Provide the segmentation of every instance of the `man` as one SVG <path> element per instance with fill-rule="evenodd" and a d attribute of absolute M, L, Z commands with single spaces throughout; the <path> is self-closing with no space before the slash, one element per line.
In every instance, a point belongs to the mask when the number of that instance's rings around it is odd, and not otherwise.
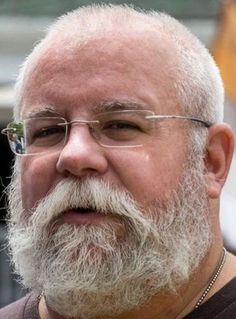
<path fill-rule="evenodd" d="M 3 131 L 10 140 L 13 133 L 20 135 L 24 154 L 17 154 L 13 179 L 9 191 L 10 212 L 9 239 L 13 263 L 25 286 L 32 289 L 32 293 L 23 299 L 1 310 L 0 318 L 82 319 L 109 318 L 161 319 L 188 318 L 234 318 L 236 314 L 236 258 L 224 250 L 219 223 L 219 197 L 229 169 L 233 150 L 233 135 L 229 126 L 223 122 L 223 86 L 216 66 L 208 52 L 197 39 L 175 20 L 161 13 L 137 11 L 127 6 L 101 6 L 95 5 L 78 9 L 62 17 L 53 24 L 46 37 L 34 50 L 26 61 L 18 81 L 14 122 Z"/>

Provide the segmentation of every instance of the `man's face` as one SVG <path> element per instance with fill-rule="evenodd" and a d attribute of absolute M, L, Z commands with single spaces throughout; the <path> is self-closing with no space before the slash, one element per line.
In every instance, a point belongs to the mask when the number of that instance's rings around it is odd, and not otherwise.
<path fill-rule="evenodd" d="M 83 313 L 86 319 L 93 303 L 93 316 L 132 309 L 140 302 L 164 288 L 175 288 L 178 282 L 187 278 L 205 252 L 209 237 L 208 226 L 206 222 L 207 203 L 204 194 L 204 186 L 202 164 L 196 164 L 193 173 L 187 159 L 187 146 L 183 123 L 174 120 L 163 122 L 154 140 L 141 147 L 120 149 L 104 148 L 97 143 L 90 134 L 87 126 L 77 125 L 71 128 L 68 141 L 60 152 L 24 157 L 20 161 L 21 197 L 23 208 L 22 215 L 12 230 L 12 246 L 15 246 L 15 260 L 25 281 L 34 286 L 35 276 L 38 276 L 36 288 L 44 290 L 53 307 L 70 316 Z M 143 109 L 153 111 L 159 115 L 180 114 L 180 110 L 172 84 L 174 61 L 167 44 L 162 44 L 165 53 L 141 49 L 140 40 L 117 42 L 108 40 L 94 41 L 66 56 L 50 49 L 44 54 L 31 72 L 23 94 L 22 116 L 27 117 L 30 112 L 36 112 L 46 106 L 53 107 L 56 112 L 70 121 L 77 119 L 90 120 L 94 109 L 109 102 L 115 104 L 133 103 Z M 69 218 L 62 219 L 58 225 L 54 218 L 76 203 L 80 206 L 87 205 L 92 207 L 89 212 L 71 214 Z M 134 304 L 127 304 L 123 297 L 132 293 L 130 299 Z M 77 309 L 72 309 L 73 300 L 77 300 Z M 25 248 L 17 246 L 20 241 L 25 243 Z M 198 190 L 192 197 L 192 186 Z M 95 211 L 97 206 L 104 214 Z M 177 268 L 176 260 L 182 261 Z M 32 234 L 26 238 L 22 239 L 25 234 Z M 29 226 L 23 223 L 29 219 Z M 164 55 L 167 62 L 163 65 Z M 96 310 L 95 304 L 101 307 Z M 202 205 L 198 204 L 202 197 Z"/>
<path fill-rule="evenodd" d="M 53 106 L 58 113 L 69 121 L 76 119 L 90 120 L 93 109 L 105 102 L 130 102 L 138 104 L 141 108 L 153 111 L 157 114 L 179 114 L 180 110 L 169 79 L 172 75 L 168 70 L 172 65 L 172 56 L 168 57 L 170 62 L 164 64 L 158 56 L 151 62 L 150 52 L 143 52 L 136 40 L 132 45 L 116 43 L 112 44 L 108 41 L 91 43 L 69 56 L 56 55 L 52 49 L 42 57 L 30 76 L 24 93 L 22 114 L 24 118 L 31 112 L 46 106 Z M 69 175 L 80 179 L 86 176 L 95 176 L 108 183 L 128 190 L 137 201 L 144 207 L 154 200 L 168 196 L 168 192 L 176 188 L 182 169 L 186 154 L 186 142 L 184 138 L 183 129 L 180 121 L 167 121 L 162 124 L 157 138 L 151 143 L 140 148 L 120 149 L 104 148 L 98 145 L 90 135 L 87 126 L 75 126 L 71 129 L 69 140 L 60 153 L 34 156 L 23 158 L 21 162 L 21 179 L 23 203 L 26 210 L 31 209 L 39 199 L 43 198 L 46 194 L 56 186 L 59 181 Z"/>

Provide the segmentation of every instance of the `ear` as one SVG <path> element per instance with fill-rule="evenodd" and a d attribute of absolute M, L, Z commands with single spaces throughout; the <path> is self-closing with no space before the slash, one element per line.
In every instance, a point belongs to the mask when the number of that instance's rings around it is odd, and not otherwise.
<path fill-rule="evenodd" d="M 228 124 L 224 123 L 212 125 L 209 129 L 209 135 L 206 150 L 205 164 L 206 170 L 206 183 L 208 195 L 211 198 L 217 198 L 220 196 L 221 190 L 226 180 L 229 170 L 233 154 L 234 144 L 234 139 L 232 130 Z"/>

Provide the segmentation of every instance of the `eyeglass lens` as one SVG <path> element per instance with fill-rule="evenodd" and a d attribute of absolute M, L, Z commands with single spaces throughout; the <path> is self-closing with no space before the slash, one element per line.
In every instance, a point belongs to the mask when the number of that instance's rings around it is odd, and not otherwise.
<path fill-rule="evenodd" d="M 88 124 L 91 134 L 101 145 L 109 147 L 124 147 L 141 146 L 152 132 L 152 129 L 154 121 L 148 120 L 144 117 L 152 113 L 148 111 L 117 111 L 113 112 L 108 112 L 97 115 L 95 120 L 91 121 L 84 121 L 83 124 Z M 69 123 L 63 118 L 49 117 L 47 118 L 33 118 L 24 120 L 22 123 L 10 123 L 8 128 L 13 129 L 8 131 L 8 138 L 13 152 L 17 154 L 37 154 L 55 150 L 63 146 L 67 136 L 67 128 L 69 124 L 71 125 L 82 124 L 78 121 L 73 121 Z"/>

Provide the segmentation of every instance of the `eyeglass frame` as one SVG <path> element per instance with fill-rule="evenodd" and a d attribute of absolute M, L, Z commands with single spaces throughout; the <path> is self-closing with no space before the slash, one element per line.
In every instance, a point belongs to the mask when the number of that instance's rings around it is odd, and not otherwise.
<path fill-rule="evenodd" d="M 89 126 L 90 123 L 99 123 L 99 120 L 84 120 L 76 119 L 68 122 L 64 117 L 38 117 L 33 118 L 27 118 L 21 121 L 17 122 L 15 121 L 8 123 L 7 127 L 1 130 L 1 134 L 6 135 L 7 135 L 8 141 L 11 149 L 13 153 L 17 156 L 34 156 L 36 155 L 46 153 L 44 152 L 33 153 L 27 154 L 21 154 L 14 151 L 11 145 L 11 141 L 8 133 L 10 132 L 14 133 L 14 128 L 13 128 L 8 127 L 12 124 L 22 124 L 23 126 L 24 121 L 33 119 L 37 119 L 56 118 L 61 119 L 65 122 L 58 125 L 63 126 L 61 125 L 66 126 L 65 139 L 65 141 L 68 135 L 67 129 L 68 131 L 68 126 L 70 126 L 74 124 L 86 124 Z M 158 120 L 164 119 L 162 120 L 169 119 L 180 119 L 187 120 L 199 123 L 203 125 L 207 128 L 208 128 L 213 125 L 213 123 L 194 117 L 189 116 L 173 115 L 157 115 L 153 112 L 150 110 L 117 110 L 119 111 L 107 112 L 103 112 L 99 114 L 116 113 L 120 113 L 131 112 L 144 111 L 148 112 L 152 115 L 146 115 L 144 118 L 149 120 L 154 119 Z M 118 145 L 120 146 L 105 145 L 101 143 L 93 136 L 94 138 L 98 143 L 100 145 L 107 148 L 129 148 L 140 147 L 144 145 Z"/>

